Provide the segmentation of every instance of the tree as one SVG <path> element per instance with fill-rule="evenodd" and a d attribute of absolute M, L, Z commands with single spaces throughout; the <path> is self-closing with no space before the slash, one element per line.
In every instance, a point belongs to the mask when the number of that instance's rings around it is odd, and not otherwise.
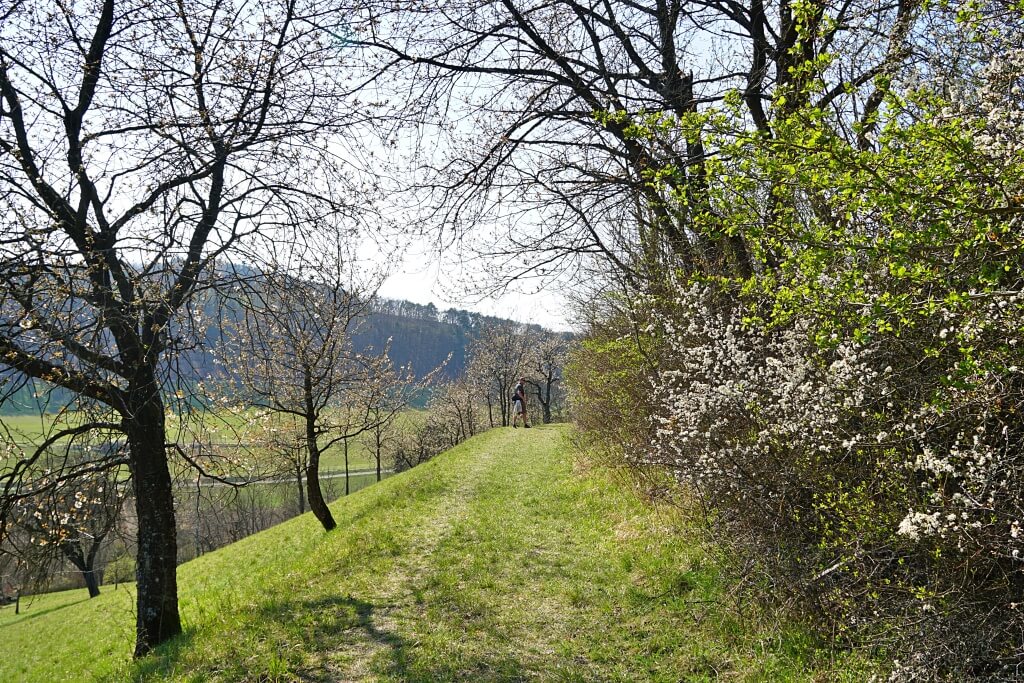
<path fill-rule="evenodd" d="M 259 440 L 258 447 L 267 451 L 266 457 L 273 463 L 278 462 L 288 475 L 295 478 L 298 514 L 304 514 L 306 509 L 306 500 L 304 476 L 308 467 L 308 450 L 306 446 L 304 425 L 293 415 L 274 414 L 273 419 L 263 424 L 263 433 Z M 274 472 L 277 468 L 271 465 L 269 471 Z"/>
<path fill-rule="evenodd" d="M 913 79 L 893 81 L 864 138 L 844 133 L 844 116 L 812 102 L 821 81 L 809 81 L 801 104 L 772 121 L 770 136 L 755 131 L 720 141 L 710 198 L 727 225 L 753 225 L 779 178 L 785 180 L 791 200 L 761 238 L 778 247 L 782 268 L 753 278 L 679 279 L 656 296 L 633 299 L 629 318 L 586 344 L 591 372 L 572 372 L 594 443 L 613 444 L 624 462 L 639 468 L 664 467 L 728 532 L 726 538 L 770 575 L 771 599 L 788 589 L 828 631 L 900 652 L 892 680 L 1011 680 L 1022 665 L 1021 614 L 1002 608 L 1021 596 L 1021 519 L 1024 487 L 1024 444 L 1019 413 L 1024 403 L 1022 317 L 1024 306 L 1024 254 L 1021 247 L 1024 129 L 1021 9 L 997 4 L 956 7 L 960 22 L 931 17 L 933 31 L 915 37 L 916 50 L 933 43 L 944 52 Z"/>
<path fill-rule="evenodd" d="M 303 251 L 300 260 L 306 277 L 292 276 L 284 266 L 263 271 L 237 300 L 242 310 L 228 324 L 230 331 L 220 352 L 228 379 L 238 384 L 242 396 L 255 407 L 294 419 L 301 434 L 305 464 L 306 494 L 311 510 L 328 532 L 337 526 L 324 498 L 319 479 L 320 459 L 327 450 L 339 444 L 345 448 L 347 470 L 349 441 L 392 415 L 379 410 L 391 368 L 386 353 L 358 352 L 351 341 L 354 331 L 370 300 L 345 272 L 346 265 L 337 256 L 316 258 L 311 251 Z"/>
<path fill-rule="evenodd" d="M 13 387 L 30 377 L 44 380 L 106 410 L 101 418 L 64 429 L 1 475 L 0 520 L 9 517 L 16 501 L 39 492 L 39 460 L 52 443 L 100 428 L 120 430 L 125 436 L 138 525 L 136 657 L 180 632 L 175 568 L 177 552 L 170 452 L 165 426 L 166 397 L 188 392 L 187 378 L 175 372 L 178 353 L 202 340 L 195 293 L 222 284 L 214 260 L 282 229 L 303 229 L 309 222 L 347 209 L 340 196 L 347 184 L 326 140 L 349 124 L 358 108 L 345 105 L 344 52 L 327 36 L 340 19 L 315 0 L 204 2 L 200 0 L 102 0 L 94 6 L 23 1 L 7 5 L 0 26 L 0 243 L 0 356 Z M 57 485 L 80 473 L 72 467 L 46 480 Z M 93 470 L 116 466 L 113 458 L 89 464 Z"/>
<path fill-rule="evenodd" d="M 564 335 L 554 333 L 533 331 L 529 334 L 527 365 L 529 369 L 526 376 L 527 383 L 531 386 L 542 408 L 543 423 L 548 424 L 552 422 L 552 408 L 558 399 L 563 369 L 566 362 L 569 348 L 569 342 Z"/>
<path fill-rule="evenodd" d="M 442 383 L 435 390 L 428 406 L 429 411 L 442 423 L 450 426 L 450 430 L 453 434 L 454 445 L 475 435 L 480 429 L 480 419 L 478 413 L 480 400 L 483 395 L 479 387 L 474 384 L 472 378 L 464 374 L 462 377 Z"/>
<path fill-rule="evenodd" d="M 367 432 L 369 443 L 374 454 L 377 482 L 381 480 L 383 455 L 389 444 L 397 436 L 393 433 L 404 428 L 399 419 L 400 414 L 408 409 L 415 398 L 433 384 L 444 369 L 446 364 L 439 365 L 418 380 L 411 365 L 394 369 L 389 352 L 391 343 L 378 358 L 378 371 L 371 376 L 371 380 L 362 392 L 367 411 L 365 420 L 369 426 Z M 346 475 L 346 495 L 348 492 L 348 479 Z"/>
<path fill-rule="evenodd" d="M 14 534 L 35 551 L 24 552 L 25 545 L 15 551 L 31 564 L 42 581 L 52 574 L 51 568 L 65 560 L 75 567 L 82 577 L 91 598 L 99 596 L 99 556 L 109 535 L 116 529 L 127 494 L 128 481 L 116 470 L 107 471 L 66 481 L 59 487 L 45 488 L 38 497 L 22 499 L 15 508 L 12 521 Z"/>
<path fill-rule="evenodd" d="M 660 0 L 650 3 L 574 0 L 538 4 L 505 0 L 457 0 L 413 5 L 354 0 L 363 13 L 356 42 L 396 68 L 392 83 L 412 94 L 409 105 L 426 127 L 449 111 L 467 112 L 477 129 L 439 125 L 436 133 L 448 141 L 448 153 L 433 165 L 435 173 L 418 180 L 441 224 L 470 240 L 478 232 L 480 254 L 496 261 L 498 284 L 546 275 L 561 266 L 574 275 L 578 266 L 597 260 L 597 275 L 613 274 L 619 284 L 634 288 L 660 279 L 673 268 L 708 275 L 749 275 L 776 262 L 776 254 L 753 242 L 788 204 L 785 178 L 774 179 L 756 224 L 725 225 L 705 199 L 708 185 L 715 179 L 706 162 L 719 151 L 707 142 L 707 108 L 722 105 L 734 109 L 743 129 L 769 134 L 772 117 L 789 115 L 805 103 L 836 112 L 842 133 L 868 138 L 889 82 L 912 62 L 915 23 L 923 5 L 915 0 L 879 4 L 860 0 L 839 3 L 748 0 Z M 511 226 L 498 241 L 487 226 Z"/>
<path fill-rule="evenodd" d="M 495 427 L 494 409 L 498 409 L 499 426 L 507 426 L 511 420 L 511 395 L 514 387 L 524 371 L 528 350 L 527 339 L 524 327 L 516 323 L 503 322 L 485 326 L 471 343 L 467 373 L 473 378 L 475 384 L 483 389 L 488 411 L 489 425 Z"/>

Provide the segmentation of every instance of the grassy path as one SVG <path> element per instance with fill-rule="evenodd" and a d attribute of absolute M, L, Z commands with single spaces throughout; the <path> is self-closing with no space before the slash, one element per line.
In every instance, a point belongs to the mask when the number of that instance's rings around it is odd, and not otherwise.
<path fill-rule="evenodd" d="M 71 664 L 52 654 L 28 667 L 0 656 L 0 680 L 365 681 L 693 681 L 864 680 L 847 662 L 829 664 L 816 655 L 811 639 L 796 629 L 780 629 L 750 612 L 742 618 L 716 605 L 721 591 L 714 567 L 679 534 L 665 533 L 678 522 L 670 512 L 651 509 L 599 471 L 576 472 L 561 427 L 493 430 L 428 463 L 333 505 L 340 529 L 325 535 L 307 515 L 182 566 L 179 573 L 186 635 L 141 663 L 129 664 L 123 624 L 111 629 L 109 639 L 95 623 L 128 619 L 123 590 L 44 614 L 41 603 L 34 621 L 12 621 L 0 612 L 0 643 L 14 643 L 28 631 L 37 643 L 59 624 L 84 624 L 92 655 L 79 651 Z"/>

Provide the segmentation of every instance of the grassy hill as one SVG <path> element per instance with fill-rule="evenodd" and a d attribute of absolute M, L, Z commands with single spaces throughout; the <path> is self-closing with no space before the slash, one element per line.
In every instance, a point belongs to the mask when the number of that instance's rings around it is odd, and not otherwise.
<path fill-rule="evenodd" d="M 134 620 L 130 589 L 106 587 L 102 596 L 89 602 L 80 591 L 40 597 L 15 618 L 12 607 L 0 608 L 0 681 L 110 680 L 253 681 L 558 681 L 865 680 L 852 659 L 830 660 L 815 649 L 814 639 L 800 629 L 780 625 L 754 609 L 727 609 L 714 564 L 680 534 L 665 533 L 683 523 L 673 511 L 644 505 L 605 472 L 578 466 L 565 443 L 566 429 L 552 426 L 528 430 L 494 429 L 420 467 L 333 504 L 340 529 L 325 535 L 309 514 L 183 565 L 179 570 L 184 636 L 138 664 L 129 662 Z"/>

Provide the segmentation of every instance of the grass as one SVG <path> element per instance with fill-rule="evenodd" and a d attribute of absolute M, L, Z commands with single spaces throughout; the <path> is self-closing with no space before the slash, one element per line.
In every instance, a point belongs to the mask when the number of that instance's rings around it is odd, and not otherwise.
<path fill-rule="evenodd" d="M 675 511 L 648 506 L 601 470 L 578 471 L 564 442 L 565 428 L 545 427 L 528 430 L 494 429 L 415 469 L 333 504 L 340 529 L 325 535 L 308 514 L 184 565 L 178 570 L 185 634 L 142 661 L 130 663 L 132 607 L 124 587 L 87 602 L 74 593 L 42 597 L 17 618 L 0 608 L 0 680 L 369 681 L 380 683 L 415 681 L 861 681 L 870 675 L 864 664 L 849 657 L 832 659 L 818 650 L 816 640 L 801 628 L 750 607 L 741 614 L 723 606 L 725 588 L 713 562 L 681 532 L 686 523 Z"/>
<path fill-rule="evenodd" d="M 89 601 L 87 590 L 83 589 L 22 598 L 21 615 L 15 615 L 13 605 L 0 608 L 0 638 L 3 654 L 0 658 L 0 681 L 67 681 L 90 680 L 110 676 L 123 667 L 126 655 L 125 646 L 131 643 L 134 636 L 134 595 L 130 585 L 122 585 L 115 590 L 113 586 L 106 587 L 100 597 Z"/>

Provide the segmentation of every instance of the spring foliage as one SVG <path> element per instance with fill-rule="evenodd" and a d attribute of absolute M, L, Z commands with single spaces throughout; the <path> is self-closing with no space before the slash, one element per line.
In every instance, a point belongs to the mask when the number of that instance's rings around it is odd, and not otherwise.
<path fill-rule="evenodd" d="M 866 142 L 843 132 L 843 115 L 810 106 L 785 107 L 786 92 L 777 96 L 771 135 L 745 131 L 737 98 L 677 123 L 689 135 L 698 134 L 715 149 L 706 211 L 718 225 L 747 234 L 763 265 L 751 278 L 673 273 L 633 297 L 628 316 L 637 332 L 592 333 L 588 361 L 576 367 L 575 384 L 585 425 L 622 441 L 645 442 L 645 448 L 623 448 L 632 465 L 669 471 L 767 571 L 769 589 L 782 589 L 847 641 L 883 645 L 895 680 L 1010 680 L 1024 660 L 1024 556 L 1024 434 L 1020 419 L 1024 404 L 1024 305 L 1021 228 L 1024 217 L 1024 50 L 1009 50 L 959 75 L 958 87 L 912 79 L 889 88 Z M 650 396 L 646 424 L 639 424 L 616 391 L 603 398 L 587 386 L 631 374 Z M 601 347 L 639 345 L 655 349 L 653 367 L 620 353 L 613 368 Z M 654 137 L 665 123 L 659 118 L 635 134 Z M 617 416 L 618 436 L 598 411 Z"/>

